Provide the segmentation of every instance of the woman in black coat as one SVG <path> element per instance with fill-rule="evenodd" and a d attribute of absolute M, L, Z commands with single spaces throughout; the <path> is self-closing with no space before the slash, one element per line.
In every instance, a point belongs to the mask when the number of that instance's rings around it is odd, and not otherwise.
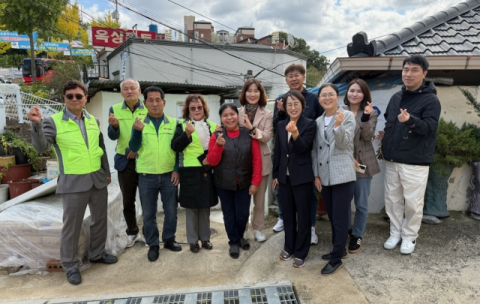
<path fill-rule="evenodd" d="M 207 162 L 206 156 L 208 152 L 208 145 L 211 134 L 215 132 L 216 124 L 208 120 L 209 108 L 203 97 L 199 94 L 190 94 L 186 99 L 183 108 L 183 120 L 179 120 L 171 145 L 172 150 L 179 153 L 180 193 L 180 205 L 186 209 L 186 224 L 187 240 L 190 245 L 190 250 L 195 253 L 199 251 L 200 247 L 198 241 L 202 241 L 202 248 L 211 250 L 213 246 L 210 241 L 210 208 L 218 203 L 216 190 L 214 185 L 211 166 Z"/>
<path fill-rule="evenodd" d="M 280 253 L 280 259 L 288 260 L 295 256 L 293 267 L 304 267 L 311 243 L 311 195 L 314 178 L 311 155 L 312 147 L 316 132 L 316 123 L 302 115 L 305 105 L 305 99 L 299 91 L 293 90 L 286 93 L 283 97 L 283 105 L 287 112 L 289 118 L 278 123 L 276 132 L 273 169 L 273 189 L 278 187 L 281 198 L 280 202 L 284 221 L 285 241 L 284 248 Z"/>

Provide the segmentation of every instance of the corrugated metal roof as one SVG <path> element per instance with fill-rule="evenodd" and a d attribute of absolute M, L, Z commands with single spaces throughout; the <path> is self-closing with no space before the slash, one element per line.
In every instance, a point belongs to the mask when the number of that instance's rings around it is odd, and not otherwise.
<path fill-rule="evenodd" d="M 159 86 L 165 93 L 178 94 L 187 94 L 191 93 L 210 94 L 220 95 L 226 97 L 233 97 L 238 96 L 239 87 L 231 86 L 203 85 L 195 84 L 167 82 L 145 81 L 139 81 L 142 90 L 150 86 Z M 119 90 L 121 80 L 91 80 L 88 84 L 88 94 L 91 98 L 99 91 L 112 91 Z"/>
<path fill-rule="evenodd" d="M 389 35 L 382 39 L 377 40 L 373 40 L 369 42 L 366 33 L 362 32 L 357 33 L 353 38 L 353 42 L 348 45 L 347 50 L 350 57 L 371 56 L 406 56 L 415 54 L 428 55 L 470 55 L 479 54 L 480 50 L 480 0 L 467 0 L 445 10 L 439 12 L 397 32 Z"/>
<path fill-rule="evenodd" d="M 144 81 L 140 80 L 139 82 L 141 87 L 142 88 L 155 85 L 155 86 L 166 87 L 184 87 L 186 88 L 191 87 L 192 89 L 199 88 L 203 88 L 224 89 L 228 90 L 236 88 L 233 86 L 227 86 L 209 85 L 193 84 L 173 82 Z M 115 86 L 119 87 L 122 80 L 91 80 L 89 83 L 89 87 L 108 87 Z"/>

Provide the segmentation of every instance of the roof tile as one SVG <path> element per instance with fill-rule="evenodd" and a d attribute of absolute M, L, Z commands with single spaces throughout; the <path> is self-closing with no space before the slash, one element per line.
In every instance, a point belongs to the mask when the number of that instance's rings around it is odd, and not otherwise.
<path fill-rule="evenodd" d="M 457 55 L 480 54 L 480 0 L 467 0 L 457 4 L 454 6 L 437 13 L 401 30 L 386 36 L 382 39 L 376 40 L 372 40 L 369 44 L 374 44 L 375 46 L 367 49 L 375 51 L 367 55 L 371 56 L 379 55 L 384 56 L 390 55 L 397 56 L 402 56 L 414 54 L 435 55 Z M 349 56 L 353 56 L 358 52 L 363 52 L 368 48 L 361 46 L 356 49 L 353 45 L 349 45 Z M 366 38 L 366 33 L 361 32 L 356 35 L 363 34 Z"/>

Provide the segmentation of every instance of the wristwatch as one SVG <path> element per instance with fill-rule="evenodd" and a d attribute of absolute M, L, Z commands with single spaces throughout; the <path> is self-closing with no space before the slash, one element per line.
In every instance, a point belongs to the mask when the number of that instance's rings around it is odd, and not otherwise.
<path fill-rule="evenodd" d="M 250 133 L 254 133 L 253 132 L 256 128 L 254 125 L 250 131 Z"/>

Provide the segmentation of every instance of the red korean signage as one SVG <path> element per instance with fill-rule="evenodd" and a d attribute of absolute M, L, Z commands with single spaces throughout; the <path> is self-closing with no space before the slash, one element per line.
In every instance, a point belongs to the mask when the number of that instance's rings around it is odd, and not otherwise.
<path fill-rule="evenodd" d="M 132 30 L 115 29 L 102 27 L 92 27 L 92 46 L 105 47 L 110 47 L 114 48 L 117 47 L 125 41 L 129 36 L 133 35 L 134 31 Z M 135 31 L 136 37 L 144 39 L 156 39 L 156 33 L 152 31 Z"/>

